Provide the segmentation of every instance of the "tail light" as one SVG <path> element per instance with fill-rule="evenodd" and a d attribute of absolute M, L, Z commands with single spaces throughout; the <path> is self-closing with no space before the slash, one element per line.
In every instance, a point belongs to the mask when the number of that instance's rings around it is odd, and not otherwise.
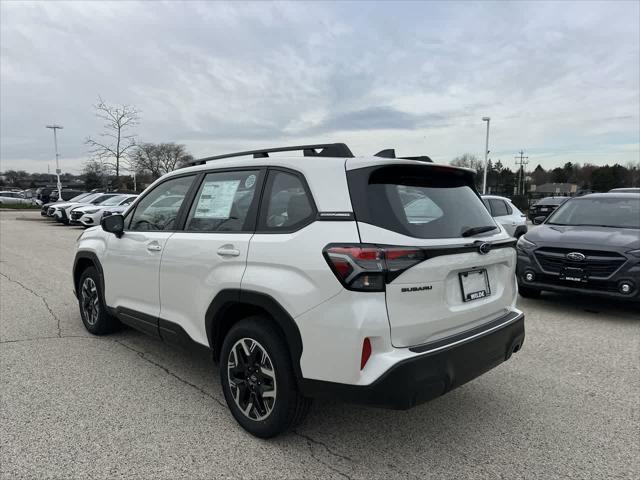
<path fill-rule="evenodd" d="M 386 285 L 406 270 L 426 259 L 424 251 L 418 248 L 389 246 L 380 247 L 375 245 L 359 244 L 342 245 L 330 244 L 323 251 L 325 258 L 333 272 L 344 287 L 350 290 L 361 291 L 384 291 Z"/>

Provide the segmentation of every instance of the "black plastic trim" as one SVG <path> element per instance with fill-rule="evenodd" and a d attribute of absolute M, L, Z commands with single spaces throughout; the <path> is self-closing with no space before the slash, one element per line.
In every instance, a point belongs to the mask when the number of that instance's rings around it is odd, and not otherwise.
<path fill-rule="evenodd" d="M 220 352 L 223 340 L 221 333 L 226 314 L 232 307 L 245 306 L 256 307 L 267 312 L 280 328 L 288 345 L 294 372 L 297 380 L 302 380 L 302 374 L 300 363 L 303 347 L 301 336 L 296 323 L 284 308 L 272 297 L 267 294 L 248 290 L 234 289 L 224 289 L 219 292 L 213 300 L 206 312 L 205 323 L 208 340 L 215 359 L 219 359 Z"/>
<path fill-rule="evenodd" d="M 230 153 L 193 160 L 190 165 L 200 165 L 212 160 L 252 155 L 255 158 L 267 158 L 269 153 L 297 151 L 303 151 L 304 156 L 335 157 L 353 158 L 354 156 L 348 147 L 343 143 L 330 143 L 326 144 L 318 144 L 295 146 L 290 146 L 270 148 L 246 151 Z M 317 153 L 316 150 L 322 150 Z"/>
<path fill-rule="evenodd" d="M 118 319 L 123 323 L 141 332 L 160 339 L 160 334 L 158 328 L 158 317 L 142 313 L 135 310 L 124 307 L 115 307 L 115 313 Z"/>
<path fill-rule="evenodd" d="M 105 298 L 104 293 L 104 275 L 102 266 L 97 256 L 94 252 L 85 250 L 80 250 L 76 252 L 72 269 L 73 279 L 74 283 L 73 288 L 74 295 L 75 295 L 77 299 L 78 292 L 76 283 L 79 278 L 77 278 L 76 272 L 78 264 L 82 259 L 90 260 L 98 271 L 100 278 L 100 287 L 103 299 Z"/>
<path fill-rule="evenodd" d="M 158 321 L 158 333 L 163 342 L 171 345 L 180 347 L 187 350 L 198 350 L 210 352 L 210 348 L 197 342 L 191 338 L 187 332 L 178 324 L 165 319 L 159 318 Z"/>

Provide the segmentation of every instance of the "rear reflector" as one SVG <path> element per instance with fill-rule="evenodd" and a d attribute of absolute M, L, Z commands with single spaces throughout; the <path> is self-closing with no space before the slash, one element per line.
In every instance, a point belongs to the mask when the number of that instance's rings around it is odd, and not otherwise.
<path fill-rule="evenodd" d="M 426 259 L 424 251 L 418 248 L 411 247 L 391 246 L 379 247 L 374 245 L 360 244 L 343 245 L 329 244 L 323 251 L 325 258 L 335 275 L 346 289 L 360 291 L 384 291 L 386 283 L 390 282 L 406 270 Z"/>
<path fill-rule="evenodd" d="M 362 370 L 365 366 L 371 355 L 372 351 L 371 343 L 369 338 L 367 337 L 366 337 L 363 342 L 361 360 L 361 364 L 360 369 Z"/>

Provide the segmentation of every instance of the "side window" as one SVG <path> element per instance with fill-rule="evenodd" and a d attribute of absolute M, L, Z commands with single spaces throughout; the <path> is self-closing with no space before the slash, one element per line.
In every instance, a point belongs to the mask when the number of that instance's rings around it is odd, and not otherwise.
<path fill-rule="evenodd" d="M 507 212 L 510 216 L 513 212 L 513 208 L 512 210 L 510 203 L 506 201 L 504 201 L 507 211 Z"/>
<path fill-rule="evenodd" d="M 134 201 L 136 197 L 129 197 L 122 201 L 119 205 L 122 206 L 129 205 Z"/>
<path fill-rule="evenodd" d="M 237 232 L 253 230 L 253 219 L 249 212 L 254 204 L 255 192 L 258 185 L 259 171 L 243 171 L 210 173 L 206 175 L 200 187 L 188 216 L 185 231 L 217 232 Z"/>
<path fill-rule="evenodd" d="M 489 200 L 485 198 L 482 199 L 482 200 L 485 206 L 490 213 L 491 213 L 491 208 L 489 202 Z"/>
<path fill-rule="evenodd" d="M 144 231 L 171 230 L 176 228 L 176 219 L 181 206 L 188 191 L 194 179 L 194 175 L 167 180 L 156 187 L 140 201 L 131 215 L 129 226 L 130 230 Z"/>
<path fill-rule="evenodd" d="M 507 209 L 507 207 L 504 201 L 496 199 L 490 199 L 490 202 L 493 213 L 493 216 L 498 217 L 496 216 L 501 216 L 508 215 L 509 213 Z"/>
<path fill-rule="evenodd" d="M 300 177 L 296 175 L 282 171 L 272 170 L 269 174 L 260 216 L 259 230 L 294 230 L 303 226 L 310 221 L 314 214 L 314 209 L 308 194 Z"/>

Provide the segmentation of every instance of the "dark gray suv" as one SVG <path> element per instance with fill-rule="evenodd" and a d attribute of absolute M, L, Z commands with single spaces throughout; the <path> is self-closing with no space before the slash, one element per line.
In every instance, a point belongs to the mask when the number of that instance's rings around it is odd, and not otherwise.
<path fill-rule="evenodd" d="M 517 244 L 517 276 L 520 294 L 525 297 L 538 297 L 543 290 L 580 293 L 640 301 L 640 194 L 626 193 L 605 193 L 588 195 L 569 200 L 556 210 L 539 226 L 520 238 Z"/>

